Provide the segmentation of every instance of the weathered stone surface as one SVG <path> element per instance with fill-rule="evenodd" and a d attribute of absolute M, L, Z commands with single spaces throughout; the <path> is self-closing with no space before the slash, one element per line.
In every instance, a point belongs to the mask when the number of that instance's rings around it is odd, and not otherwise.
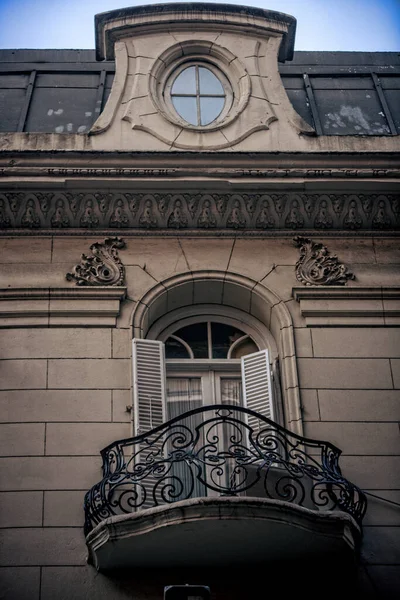
<path fill-rule="evenodd" d="M 300 387 L 307 388 L 340 389 L 393 389 L 389 360 L 387 359 L 343 359 L 339 358 L 331 359 L 301 358 L 298 361 Z"/>
<path fill-rule="evenodd" d="M 27 389 L 34 388 L 38 389 L 46 387 L 47 360 L 0 360 L 0 389 L 8 390 L 17 389 Z"/>
<path fill-rule="evenodd" d="M 111 330 L 84 329 L 80 328 L 60 329 L 26 329 L 2 331 L 1 336 L 1 358 L 111 358 Z"/>
<path fill-rule="evenodd" d="M 130 422 L 135 417 L 132 411 L 127 410 L 127 407 L 132 407 L 133 403 L 133 396 L 131 390 L 113 390 L 112 397 L 112 405 L 113 409 L 112 414 L 112 420 L 115 422 Z"/>
<path fill-rule="evenodd" d="M 398 598 L 398 594 L 400 587 L 400 569 L 398 565 L 372 565 L 366 567 L 369 576 L 372 580 L 374 585 L 374 589 L 377 597 L 386 600 L 395 600 Z"/>
<path fill-rule="evenodd" d="M 371 490 L 371 494 L 375 494 L 378 498 L 367 494 L 368 504 L 368 508 L 363 523 L 366 525 L 374 526 L 378 525 L 383 526 L 391 526 L 400 527 L 400 512 L 398 509 L 398 505 L 400 502 L 400 491 L 375 490 Z M 395 504 L 390 504 L 391 502 Z"/>
<path fill-rule="evenodd" d="M 43 492 L 39 491 L 24 491 L 22 492 L 4 492 L 0 493 L 0 527 L 40 527 L 42 524 L 43 498 Z"/>
<path fill-rule="evenodd" d="M 202 270 L 218 270 L 223 271 L 227 270 L 233 247 L 233 239 L 209 239 L 183 238 L 180 242 L 184 256 L 188 265 L 190 271 Z"/>
<path fill-rule="evenodd" d="M 112 329 L 112 358 L 131 358 L 132 354 L 132 329 Z"/>
<path fill-rule="evenodd" d="M 398 241 L 398 238 L 394 237 L 390 238 L 381 238 L 375 237 L 373 241 L 376 259 L 376 262 L 380 264 L 388 263 L 392 263 L 396 264 L 400 267 L 400 249 Z"/>
<path fill-rule="evenodd" d="M 393 376 L 393 380 L 395 389 L 400 389 L 400 359 L 391 359 L 390 362 Z"/>
<path fill-rule="evenodd" d="M 129 424 L 121 423 L 50 423 L 47 425 L 46 438 L 46 454 L 67 456 L 77 455 L 81 456 L 88 455 L 98 455 L 101 449 L 118 439 L 123 439 L 130 436 L 131 432 Z"/>
<path fill-rule="evenodd" d="M 399 532 L 397 528 L 393 527 L 371 527 L 367 526 L 363 528 L 363 542 L 361 551 L 363 560 L 370 564 L 384 564 L 388 565 L 400 563 L 400 559 Z"/>
<path fill-rule="evenodd" d="M 379 490 L 396 490 L 400 488 L 400 457 L 396 456 L 377 456 L 373 457 L 367 456 L 342 456 L 340 460 L 341 464 L 341 469 L 344 476 L 362 489 L 377 490 L 379 496 Z"/>
<path fill-rule="evenodd" d="M 13 390 L 0 392 L 0 422 L 40 422 L 65 421 L 69 422 L 92 421 L 111 421 L 111 390 L 105 390 L 58 390 Z"/>
<path fill-rule="evenodd" d="M 0 427 L 0 456 L 17 456 L 44 455 L 45 433 L 45 427 L 44 423 L 3 424 Z"/>
<path fill-rule="evenodd" d="M 30 237 L 27 238 L 21 237 L 0 238 L 0 263 L 8 264 L 13 263 L 50 263 L 52 239 L 49 237 L 34 238 Z"/>
<path fill-rule="evenodd" d="M 86 550 L 82 528 L 21 528 L 19 529 L 5 529 L 2 533 L 2 544 L 0 548 L 0 566 L 45 565 L 84 565 L 86 558 Z"/>
<path fill-rule="evenodd" d="M 4 567 L 0 568 L 0 592 L 2 600 L 28 600 L 39 599 L 40 589 L 40 566 L 35 567 Z"/>
<path fill-rule="evenodd" d="M 81 600 L 88 598 L 96 598 L 96 600 L 108 600 L 112 598 L 116 600 L 131 600 L 133 588 L 135 592 L 135 597 L 139 600 L 147 600 L 154 589 L 149 581 L 145 586 L 141 585 L 139 590 L 137 584 L 134 584 L 133 579 L 127 574 L 117 577 L 112 574 L 103 575 L 90 566 L 86 566 L 43 567 L 42 574 L 42 591 L 41 600 Z M 163 589 L 161 584 L 158 589 Z"/>
<path fill-rule="evenodd" d="M 46 527 L 81 527 L 84 520 L 83 502 L 84 496 L 87 490 L 75 491 L 63 490 L 61 491 L 45 491 L 44 496 L 43 525 Z"/>
<path fill-rule="evenodd" d="M 340 327 L 332 329 L 322 328 L 312 328 L 312 340 L 315 357 L 349 357 L 353 358 L 362 357 L 370 358 L 389 357 L 400 357 L 400 336 L 398 330 L 394 328 L 344 328 Z"/>
<path fill-rule="evenodd" d="M 294 328 L 294 333 L 296 349 L 296 356 L 300 358 L 301 357 L 313 357 L 313 347 L 310 330 L 306 328 Z"/>
<path fill-rule="evenodd" d="M 315 439 L 328 440 L 340 448 L 343 452 L 343 454 L 352 455 L 375 456 L 380 455 L 400 455 L 400 439 L 397 423 L 347 423 L 341 422 L 339 428 L 337 423 L 311 422 L 306 422 L 304 427 L 305 435 Z"/>
<path fill-rule="evenodd" d="M 85 359 L 79 360 L 68 359 L 64 360 L 49 360 L 48 377 L 48 384 L 49 388 L 60 389 L 96 389 L 119 388 L 130 388 L 131 382 L 130 361 L 126 359 Z"/>
<path fill-rule="evenodd" d="M 96 457 L 45 457 L 32 457 L 0 458 L 0 491 L 16 490 L 49 490 L 72 489 L 88 489 L 98 481 L 101 473 L 101 460 Z"/>
<path fill-rule="evenodd" d="M 400 405 L 397 390 L 332 390 L 320 389 L 318 392 L 319 404 L 322 421 L 388 421 L 397 422 L 400 418 Z"/>
<path fill-rule="evenodd" d="M 320 419 L 317 390 L 309 389 L 301 390 L 301 404 L 303 408 L 302 415 L 304 421 L 319 421 Z"/>

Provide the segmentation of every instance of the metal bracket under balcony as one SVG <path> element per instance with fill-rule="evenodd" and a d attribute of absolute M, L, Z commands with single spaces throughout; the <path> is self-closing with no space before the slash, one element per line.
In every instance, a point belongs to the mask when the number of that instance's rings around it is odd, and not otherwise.
<path fill-rule="evenodd" d="M 366 498 L 360 490 L 342 476 L 338 462 L 341 451 L 329 443 L 300 437 L 253 411 L 237 406 L 215 405 L 190 411 L 145 434 L 111 444 L 102 451 L 104 478 L 85 495 L 85 529 L 90 561 L 99 569 L 134 566 L 178 566 L 255 563 L 324 553 L 344 557 L 355 552 L 360 538 L 360 525 L 366 509 Z"/>

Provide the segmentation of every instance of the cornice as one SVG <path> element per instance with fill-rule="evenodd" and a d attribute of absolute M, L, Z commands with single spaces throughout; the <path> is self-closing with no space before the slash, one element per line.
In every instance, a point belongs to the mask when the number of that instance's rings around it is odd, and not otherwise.
<path fill-rule="evenodd" d="M 0 327 L 53 327 L 72 326 L 111 327 L 116 326 L 116 320 L 120 312 L 120 306 L 126 295 L 126 288 L 120 287 L 106 287 L 100 287 L 70 288 L 6 288 L 0 289 Z"/>
<path fill-rule="evenodd" d="M 346 287 L 332 286 L 293 287 L 293 296 L 300 304 L 300 311 L 306 322 L 307 326 L 400 326 L 400 286 L 351 286 Z"/>

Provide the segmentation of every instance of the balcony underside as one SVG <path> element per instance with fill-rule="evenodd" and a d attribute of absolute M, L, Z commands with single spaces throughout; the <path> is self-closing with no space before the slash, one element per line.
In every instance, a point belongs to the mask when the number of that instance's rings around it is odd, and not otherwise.
<path fill-rule="evenodd" d="M 111 517 L 103 521 L 88 534 L 86 539 L 89 550 L 89 560 L 100 570 L 129 567 L 215 566 L 252 564 L 311 556 L 335 555 L 340 559 L 347 560 L 357 548 L 360 536 L 360 529 L 352 517 L 344 512 L 318 512 L 282 501 L 256 498 L 234 497 L 211 497 L 207 498 L 194 498 L 125 515 Z"/>

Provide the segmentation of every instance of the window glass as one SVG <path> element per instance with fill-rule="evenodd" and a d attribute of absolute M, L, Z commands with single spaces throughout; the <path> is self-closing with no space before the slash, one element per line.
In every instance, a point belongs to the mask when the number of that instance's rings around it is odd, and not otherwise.
<path fill-rule="evenodd" d="M 218 95 L 225 96 L 223 87 L 221 83 L 216 76 L 210 70 L 203 67 L 199 67 L 199 91 L 201 95 L 206 94 L 214 95 Z"/>
<path fill-rule="evenodd" d="M 222 82 L 214 71 L 210 69 L 197 64 L 187 67 L 179 72 L 172 84 L 170 95 L 172 103 L 178 115 L 188 123 L 195 126 L 204 126 L 209 124 L 216 120 L 223 110 L 226 103 L 226 91 Z M 224 86 L 227 87 L 226 81 Z"/>
<path fill-rule="evenodd" d="M 211 97 L 200 97 L 200 124 L 204 126 L 209 124 L 217 118 L 222 111 L 225 102 L 225 98 Z"/>
<path fill-rule="evenodd" d="M 188 351 L 183 344 L 170 336 L 167 340 L 165 344 L 165 352 L 166 358 L 174 359 L 179 358 L 183 358 L 187 359 L 190 358 Z"/>
<path fill-rule="evenodd" d="M 245 334 L 232 326 L 221 323 L 212 323 L 211 329 L 212 333 L 212 358 L 216 359 L 227 358 L 229 348 L 233 343 Z"/>
<path fill-rule="evenodd" d="M 172 87 L 171 93 L 174 95 L 185 94 L 189 94 L 196 95 L 196 68 L 193 66 L 182 71 L 175 80 Z"/>
<path fill-rule="evenodd" d="M 198 121 L 197 106 L 196 97 L 172 96 L 172 102 L 177 113 L 186 121 L 191 124 L 197 125 Z"/>
<path fill-rule="evenodd" d="M 208 348 L 207 327 L 207 323 L 197 323 L 192 325 L 189 325 L 176 331 L 176 335 L 186 342 L 191 348 L 195 358 L 208 358 Z"/>

